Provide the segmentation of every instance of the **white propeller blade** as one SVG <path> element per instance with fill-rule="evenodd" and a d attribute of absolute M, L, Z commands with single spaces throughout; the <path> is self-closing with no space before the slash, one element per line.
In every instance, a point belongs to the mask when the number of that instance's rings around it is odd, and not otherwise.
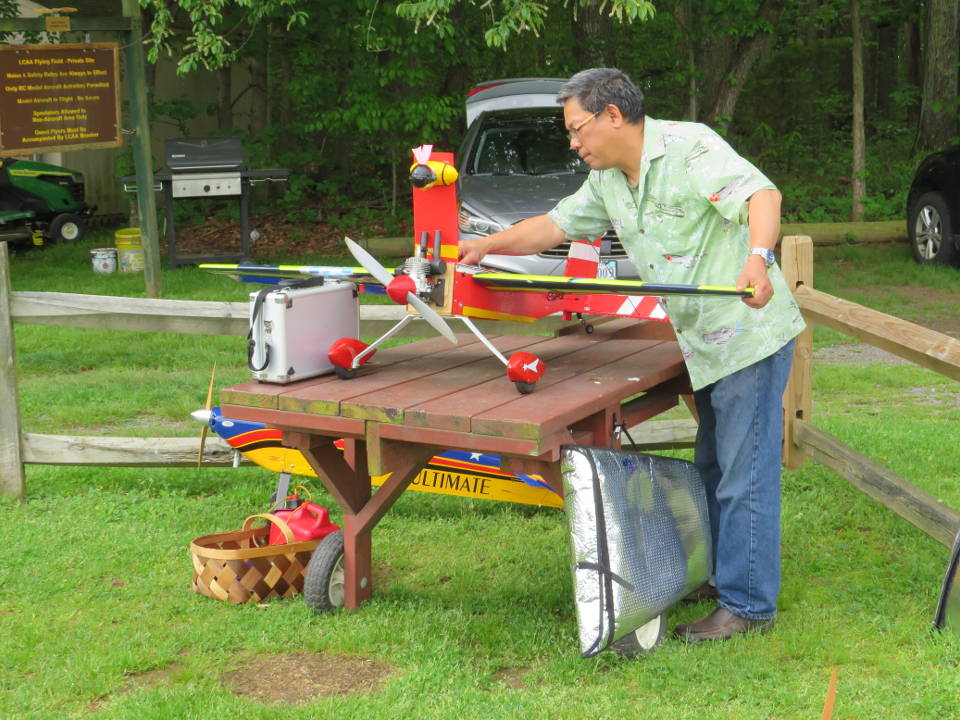
<path fill-rule="evenodd" d="M 365 268 L 375 279 L 386 287 L 390 284 L 393 277 L 377 260 L 349 237 L 345 237 L 345 241 L 349 250 L 359 264 Z M 450 328 L 439 314 L 414 293 L 408 292 L 406 299 L 434 329 L 453 344 L 458 344 L 456 337 Z"/>

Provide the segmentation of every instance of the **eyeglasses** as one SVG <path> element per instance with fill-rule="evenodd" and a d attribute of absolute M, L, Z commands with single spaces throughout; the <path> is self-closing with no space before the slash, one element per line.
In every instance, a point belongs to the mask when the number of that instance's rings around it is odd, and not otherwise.
<path fill-rule="evenodd" d="M 580 130 L 592 120 L 600 114 L 603 111 L 601 110 L 594 113 L 579 123 L 568 131 L 568 137 L 571 142 L 580 139 Z"/>

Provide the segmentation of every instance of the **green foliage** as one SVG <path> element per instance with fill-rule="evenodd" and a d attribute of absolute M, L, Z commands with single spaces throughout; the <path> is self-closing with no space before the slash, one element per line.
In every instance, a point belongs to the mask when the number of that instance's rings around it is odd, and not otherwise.
<path fill-rule="evenodd" d="M 149 97 L 149 107 L 150 115 L 154 122 L 166 123 L 174 125 L 180 135 L 186 136 L 190 134 L 188 123 L 196 118 L 201 112 L 200 108 L 184 94 L 169 98 L 157 98 L 152 91 Z"/>
<path fill-rule="evenodd" d="M 236 44 L 236 37 L 242 38 L 260 23 L 274 17 L 285 19 L 287 30 L 305 24 L 308 16 L 299 6 L 303 0 L 140 0 L 141 4 L 151 10 L 153 17 L 151 24 L 149 59 L 154 63 L 162 53 L 177 57 L 177 72 L 184 75 L 201 68 L 211 70 L 230 65 L 237 59 L 240 48 Z"/>
<path fill-rule="evenodd" d="M 483 34 L 486 45 L 505 50 L 510 39 L 520 39 L 523 34 L 530 33 L 537 39 L 543 34 L 548 22 L 549 3 L 535 0 L 501 0 L 496 4 L 490 0 L 482 4 L 482 8 L 489 11 L 489 20 Z M 397 4 L 396 15 L 414 23 L 415 33 L 423 26 L 431 28 L 440 39 L 455 36 L 457 25 L 451 17 L 458 3 L 454 0 L 408 0 Z M 619 23 L 648 20 L 656 13 L 654 3 L 644 0 L 572 0 L 565 0 L 564 5 L 572 5 L 574 21 L 579 7 L 596 7 L 598 12 L 607 14 Z"/>
<path fill-rule="evenodd" d="M 851 207 L 850 13 L 846 3 L 787 0 L 779 17 L 764 0 L 723 0 L 707 3 L 637 0 L 410 0 L 387 4 L 381 0 L 331 0 L 327 2 L 228 0 L 142 0 L 152 14 L 152 58 L 162 51 L 179 59 L 179 72 L 254 61 L 266 63 L 271 123 L 244 140 L 252 164 L 291 168 L 290 183 L 268 201 L 278 207 L 312 206 L 326 215 L 342 215 L 358 205 L 393 216 L 407 204 L 406 166 L 411 148 L 427 141 L 444 150 L 455 151 L 463 135 L 463 105 L 468 88 L 493 78 L 525 76 L 567 77 L 587 64 L 611 63 L 627 71 L 647 94 L 648 113 L 655 117 L 685 119 L 692 81 L 702 121 L 712 91 L 732 77 L 722 51 L 760 32 L 772 33 L 772 45 L 747 78 L 732 117 L 718 118 L 730 142 L 776 181 L 785 194 L 784 212 L 790 221 L 847 220 Z M 921 6 L 878 0 L 863 5 L 867 22 L 866 211 L 868 220 L 902 217 L 904 196 L 918 158 L 911 156 L 921 91 L 911 80 L 904 33 L 923 19 Z M 182 128 L 196 109 L 163 98 L 154 109 Z"/>

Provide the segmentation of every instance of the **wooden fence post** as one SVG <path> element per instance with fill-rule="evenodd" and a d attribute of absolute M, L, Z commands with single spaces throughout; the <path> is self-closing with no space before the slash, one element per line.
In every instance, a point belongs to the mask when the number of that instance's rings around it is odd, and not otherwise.
<path fill-rule="evenodd" d="M 797 337 L 792 368 L 784 395 L 784 424 L 783 465 L 788 469 L 799 469 L 805 461 L 805 454 L 795 441 L 794 420 L 799 419 L 810 423 L 812 414 L 812 325 L 809 321 L 805 330 Z M 813 240 L 807 236 L 784 236 L 781 247 L 781 267 L 788 286 L 793 293 L 801 286 L 813 287 Z"/>
<path fill-rule="evenodd" d="M 21 435 L 15 359 L 13 325 L 10 296 L 9 253 L 7 243 L 0 240 L 0 493 L 23 499 L 25 482 L 20 442 Z"/>
<path fill-rule="evenodd" d="M 130 109 L 136 132 L 132 139 L 133 151 L 136 173 L 138 207 L 142 243 L 145 256 L 144 276 L 147 296 L 151 298 L 160 298 L 162 294 L 158 228 L 151 149 L 151 140 L 143 43 L 143 27 L 141 9 L 138 0 L 122 0 L 122 14 L 130 19 L 130 29 L 124 42 L 127 74 L 126 80 L 129 90 Z"/>

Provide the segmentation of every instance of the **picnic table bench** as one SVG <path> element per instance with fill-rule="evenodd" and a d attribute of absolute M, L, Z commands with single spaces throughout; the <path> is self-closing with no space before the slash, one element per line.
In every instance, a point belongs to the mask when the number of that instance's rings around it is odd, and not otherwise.
<path fill-rule="evenodd" d="M 431 457 L 447 449 L 500 454 L 509 472 L 539 475 L 562 494 L 559 465 L 561 444 L 611 446 L 617 424 L 630 427 L 671 408 L 691 390 L 680 351 L 668 324 L 615 320 L 598 326 L 590 335 L 582 330 L 553 337 L 495 335 L 490 339 L 505 355 L 523 349 L 542 358 L 548 370 L 532 394 L 522 395 L 506 377 L 504 367 L 472 334 L 459 335 L 457 347 L 438 337 L 379 351 L 350 381 L 326 375 L 282 386 L 251 381 L 222 389 L 221 404 L 225 416 L 264 423 L 283 430 L 284 444 L 301 451 L 343 512 L 344 550 L 344 607 L 354 609 L 371 596 L 371 530 Z M 391 474 L 375 494 L 371 490 L 370 475 Z M 337 438 L 345 439 L 343 453 L 333 445 Z"/>

